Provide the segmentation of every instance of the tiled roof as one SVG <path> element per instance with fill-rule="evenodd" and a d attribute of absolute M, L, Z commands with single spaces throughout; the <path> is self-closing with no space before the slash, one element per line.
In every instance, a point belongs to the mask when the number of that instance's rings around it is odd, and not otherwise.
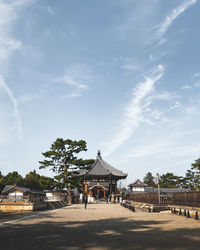
<path fill-rule="evenodd" d="M 91 168 L 87 173 L 88 176 L 106 176 L 111 175 L 123 178 L 126 178 L 127 176 L 128 175 L 119 170 L 113 167 L 105 161 L 103 159 L 99 158 L 94 162 L 94 163 Z"/>
<path fill-rule="evenodd" d="M 129 187 L 145 187 L 148 185 L 142 182 L 138 179 L 133 183 L 129 184 Z"/>
<path fill-rule="evenodd" d="M 45 193 L 43 191 L 39 190 L 35 190 L 24 187 L 22 187 L 15 185 L 6 185 L 3 190 L 2 193 L 2 194 L 6 194 L 15 189 L 16 189 L 22 192 L 23 193 L 27 193 L 38 194 L 45 195 Z"/>
<path fill-rule="evenodd" d="M 6 185 L 2 191 L 2 194 L 6 193 L 8 191 L 14 187 L 13 185 Z"/>
<path fill-rule="evenodd" d="M 13 189 L 15 189 L 16 188 L 24 193 L 26 192 L 30 192 L 30 189 L 29 188 L 21 187 L 20 187 L 16 185 L 6 185 L 3 190 L 2 193 L 2 194 L 6 194 L 7 193 Z"/>

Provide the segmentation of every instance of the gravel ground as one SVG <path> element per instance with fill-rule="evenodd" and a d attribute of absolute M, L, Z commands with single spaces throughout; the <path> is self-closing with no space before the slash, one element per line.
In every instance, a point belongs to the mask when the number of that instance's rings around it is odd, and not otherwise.
<path fill-rule="evenodd" d="M 200 220 L 191 219 L 181 216 L 164 213 L 149 213 L 138 210 L 134 213 L 123 207 L 118 204 L 89 204 L 86 211 L 81 204 L 62 209 L 38 213 L 26 216 L 24 219 L 19 219 L 6 224 L 0 224 L 0 249 L 21 249 L 74 249 L 144 249 L 148 250 L 159 249 L 178 249 L 182 250 L 189 249 L 200 249 Z"/>

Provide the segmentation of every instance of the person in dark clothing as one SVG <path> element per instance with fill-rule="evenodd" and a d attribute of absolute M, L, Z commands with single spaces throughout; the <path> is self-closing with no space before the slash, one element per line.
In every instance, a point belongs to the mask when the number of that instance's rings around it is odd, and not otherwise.
<path fill-rule="evenodd" d="M 106 195 L 105 200 L 107 204 L 108 202 L 108 197 Z"/>
<path fill-rule="evenodd" d="M 85 210 L 87 208 L 88 198 L 89 197 L 85 197 L 84 199 L 84 203 L 85 205 L 84 204 Z"/>

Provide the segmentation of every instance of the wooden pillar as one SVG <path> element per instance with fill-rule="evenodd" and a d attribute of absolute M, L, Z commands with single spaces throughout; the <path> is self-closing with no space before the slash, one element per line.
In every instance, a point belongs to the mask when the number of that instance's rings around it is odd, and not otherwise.
<path fill-rule="evenodd" d="M 117 191 L 117 184 L 115 184 L 114 187 L 114 192 L 116 195 Z"/>
<path fill-rule="evenodd" d="M 71 204 L 72 202 L 71 191 L 70 184 L 68 184 L 67 191 L 67 200 L 68 204 Z"/>
<path fill-rule="evenodd" d="M 113 191 L 113 184 L 110 183 L 109 189 L 110 193 L 111 195 Z"/>
<path fill-rule="evenodd" d="M 88 189 L 88 182 L 84 182 L 84 192 L 87 193 Z"/>

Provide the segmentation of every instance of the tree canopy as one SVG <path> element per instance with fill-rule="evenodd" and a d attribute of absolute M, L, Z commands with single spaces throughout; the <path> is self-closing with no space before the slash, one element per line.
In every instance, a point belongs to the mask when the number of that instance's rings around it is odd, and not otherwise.
<path fill-rule="evenodd" d="M 14 172 L 10 172 L 5 176 L 3 178 L 3 184 L 6 185 L 22 185 L 24 184 L 23 177 L 16 171 L 12 171 Z"/>
<path fill-rule="evenodd" d="M 163 188 L 179 188 L 180 186 L 180 181 L 181 177 L 177 176 L 172 173 L 168 173 L 170 172 L 167 173 L 160 176 L 160 187 Z"/>
<path fill-rule="evenodd" d="M 188 169 L 186 173 L 185 181 L 186 185 L 190 187 L 193 190 L 200 190 L 200 158 L 196 160 L 195 161 L 195 162 L 191 164 L 191 169 Z"/>
<path fill-rule="evenodd" d="M 42 176 L 36 173 L 36 171 L 35 170 L 30 172 L 25 176 L 24 181 L 24 186 L 25 186 L 32 189 L 43 190 L 52 190 L 57 185 L 56 181 L 52 178 L 44 176 Z"/>
<path fill-rule="evenodd" d="M 51 190 L 59 184 L 52 178 L 44 176 L 38 175 L 34 169 L 27 174 L 26 175 L 24 179 L 17 171 L 10 172 L 6 175 L 5 176 L 0 173 L 0 193 L 6 185 L 14 185 L 23 186 L 31 189 L 42 190 Z"/>
<path fill-rule="evenodd" d="M 179 176 L 172 174 L 174 173 L 169 173 L 169 172 L 160 176 L 160 187 L 165 188 L 179 188 L 177 187 L 185 188 L 189 188 L 192 190 L 200 190 L 200 158 L 196 159 L 191 165 L 191 168 L 187 170 L 185 176 Z M 153 177 L 151 173 L 149 172 L 145 175 L 144 179 L 144 183 L 148 184 L 148 186 L 152 186 L 151 183 L 151 182 L 153 179 Z"/>
<path fill-rule="evenodd" d="M 156 185 L 154 181 L 154 177 L 151 172 L 148 172 L 143 179 L 143 182 L 149 186 L 150 187 L 155 187 Z"/>
<path fill-rule="evenodd" d="M 185 177 L 175 175 L 172 173 L 168 172 L 165 174 L 161 175 L 159 179 L 159 183 L 161 188 L 177 188 L 182 187 L 186 188 L 188 187 L 185 180 Z M 148 172 L 145 176 L 143 180 L 148 186 L 153 187 L 157 187 L 157 186 L 154 181 L 155 177 L 151 174 L 153 173 Z"/>
<path fill-rule="evenodd" d="M 49 151 L 42 153 L 42 155 L 46 158 L 42 161 L 39 161 L 40 165 L 40 169 L 49 168 L 54 172 L 56 173 L 55 179 L 60 183 L 60 188 L 63 188 L 70 184 L 74 187 L 78 186 L 80 183 L 80 178 L 76 177 L 76 173 L 82 168 L 87 168 L 95 161 L 91 159 L 87 160 L 83 160 L 83 159 L 78 157 L 78 154 L 84 151 L 87 151 L 86 142 L 83 140 L 79 140 L 79 141 L 67 139 L 65 141 L 63 138 L 59 138 L 54 142 L 52 143 Z"/>

